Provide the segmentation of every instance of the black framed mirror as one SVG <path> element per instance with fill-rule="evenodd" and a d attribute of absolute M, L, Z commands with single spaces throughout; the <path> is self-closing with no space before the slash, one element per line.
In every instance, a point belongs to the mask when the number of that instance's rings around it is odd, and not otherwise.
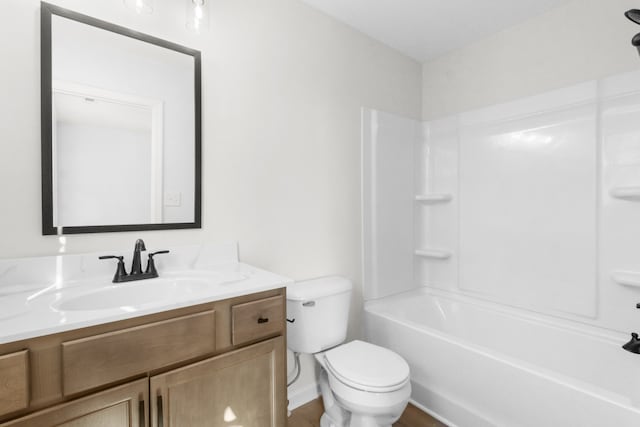
<path fill-rule="evenodd" d="M 201 228 L 201 57 L 198 51 L 43 2 L 41 8 L 42 227 L 44 235 L 195 228 Z"/>

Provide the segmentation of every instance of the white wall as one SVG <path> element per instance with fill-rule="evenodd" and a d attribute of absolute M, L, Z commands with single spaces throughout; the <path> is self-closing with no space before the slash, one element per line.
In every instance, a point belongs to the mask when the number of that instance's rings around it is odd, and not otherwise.
<path fill-rule="evenodd" d="M 74 253 L 126 247 L 138 237 L 146 239 L 148 249 L 162 249 L 181 244 L 238 239 L 241 260 L 298 279 L 336 273 L 354 279 L 356 287 L 352 313 L 352 333 L 359 331 L 360 281 L 360 107 L 367 106 L 415 118 L 420 118 L 420 64 L 295 0 L 218 0 L 211 3 L 210 31 L 198 36 L 185 32 L 183 1 L 157 0 L 153 16 L 138 16 L 125 9 L 121 0 L 56 0 L 52 3 L 203 51 L 203 230 L 72 235 L 61 239 L 41 236 L 39 44 L 39 2 L 35 0 L 4 0 L 0 17 L 0 189 L 0 258 L 52 254 L 63 251 Z M 308 364 L 298 387 L 308 386 L 310 369 Z"/>
<path fill-rule="evenodd" d="M 631 38 L 640 28 L 625 18 L 623 14 L 626 10 L 638 7 L 638 2 L 631 0 L 575 0 L 516 26 L 476 42 L 431 61 L 423 64 L 423 119 L 432 119 L 525 97 L 622 72 L 640 68 L 640 60 L 636 51 L 631 45 Z"/>

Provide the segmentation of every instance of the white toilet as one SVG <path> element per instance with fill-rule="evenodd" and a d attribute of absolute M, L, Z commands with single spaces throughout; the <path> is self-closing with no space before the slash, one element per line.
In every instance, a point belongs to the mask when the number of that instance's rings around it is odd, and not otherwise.
<path fill-rule="evenodd" d="M 404 359 L 390 350 L 358 340 L 344 344 L 347 328 L 352 285 L 349 280 L 334 276 L 298 282 L 287 287 L 287 317 L 289 321 L 287 329 L 288 348 L 295 352 L 314 354 L 321 367 L 320 383 L 325 410 L 321 420 L 321 427 L 388 427 L 400 417 L 410 398 L 411 390 L 408 365 Z"/>

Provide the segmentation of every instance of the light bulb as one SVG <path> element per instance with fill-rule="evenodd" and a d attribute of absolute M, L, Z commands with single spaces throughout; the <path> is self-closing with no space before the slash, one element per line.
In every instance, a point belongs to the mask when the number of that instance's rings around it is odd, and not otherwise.
<path fill-rule="evenodd" d="M 152 14 L 154 7 L 154 0 L 123 0 L 126 7 L 134 11 L 138 14 Z"/>
<path fill-rule="evenodd" d="M 186 24 L 187 28 L 197 33 L 199 33 L 201 29 L 208 27 L 208 5 L 205 0 L 186 0 Z"/>

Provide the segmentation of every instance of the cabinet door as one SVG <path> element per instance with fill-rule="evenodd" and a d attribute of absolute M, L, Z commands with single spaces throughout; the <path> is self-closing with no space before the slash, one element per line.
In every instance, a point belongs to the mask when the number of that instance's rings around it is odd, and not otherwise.
<path fill-rule="evenodd" d="M 282 427 L 286 425 L 286 389 L 285 346 L 283 337 L 279 337 L 237 350 L 151 378 L 151 387 L 152 427 L 227 427 L 232 426 L 255 427 Z"/>
<path fill-rule="evenodd" d="M 137 427 L 148 427 L 148 380 L 146 378 L 114 388 L 44 410 L 36 412 L 32 414 L 0 425 L 2 427 Z"/>

